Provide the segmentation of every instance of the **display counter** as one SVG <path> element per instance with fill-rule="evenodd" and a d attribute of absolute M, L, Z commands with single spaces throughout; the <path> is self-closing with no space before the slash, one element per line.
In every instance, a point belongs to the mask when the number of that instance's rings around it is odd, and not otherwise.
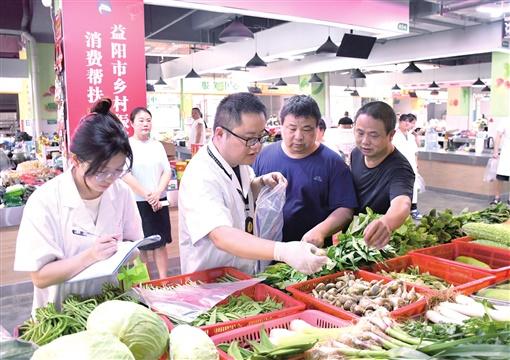
<path fill-rule="evenodd" d="M 481 198 L 489 198 L 493 193 L 494 187 L 492 183 L 483 182 L 483 177 L 486 165 L 492 154 L 492 150 L 486 150 L 483 154 L 478 154 L 461 151 L 446 151 L 442 150 L 430 151 L 420 150 L 417 155 L 418 157 L 418 170 L 420 174 L 424 179 L 427 187 L 433 190 L 444 191 L 450 193 L 462 195 L 475 196 Z"/>
<path fill-rule="evenodd" d="M 191 158 L 191 151 L 188 147 L 182 146 L 176 146 L 175 148 L 176 154 L 176 158 L 180 160 L 192 159 Z"/>
<path fill-rule="evenodd" d="M 0 228 L 5 227 L 16 226 L 20 224 L 24 209 L 24 205 L 21 206 L 0 208 Z"/>

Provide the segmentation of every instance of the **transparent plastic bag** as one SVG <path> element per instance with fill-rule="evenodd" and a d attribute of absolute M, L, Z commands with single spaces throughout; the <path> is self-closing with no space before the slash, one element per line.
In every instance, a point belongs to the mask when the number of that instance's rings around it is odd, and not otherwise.
<path fill-rule="evenodd" d="M 286 189 L 287 183 L 280 183 L 272 188 L 265 186 L 261 189 L 256 202 L 255 219 L 255 227 L 254 232 L 256 236 L 275 241 L 281 241 L 284 221 L 283 216 L 283 209 L 286 199 Z M 257 272 L 263 271 L 272 261 L 260 260 L 257 265 Z"/>
<path fill-rule="evenodd" d="M 191 323 L 199 316 L 208 311 L 217 304 L 237 291 L 244 289 L 257 284 L 263 279 L 250 279 L 248 280 L 242 280 L 229 283 L 208 283 L 196 285 L 195 284 L 171 285 L 159 288 L 155 287 L 147 288 L 142 286 L 131 288 L 140 298 L 140 300 L 152 309 L 165 315 L 179 323 Z"/>
<path fill-rule="evenodd" d="M 417 191 L 420 193 L 424 193 L 426 190 L 426 186 L 425 181 L 422 176 L 418 173 L 416 173 L 416 178 L 415 182 L 416 182 Z"/>
<path fill-rule="evenodd" d="M 490 158 L 485 169 L 483 180 L 485 182 L 491 182 L 496 180 L 497 171 L 498 165 L 498 159 Z"/>

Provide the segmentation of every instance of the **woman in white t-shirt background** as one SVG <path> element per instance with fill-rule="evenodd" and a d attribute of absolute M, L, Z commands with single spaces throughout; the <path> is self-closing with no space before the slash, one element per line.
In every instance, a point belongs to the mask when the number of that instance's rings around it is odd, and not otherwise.
<path fill-rule="evenodd" d="M 194 107 L 192 110 L 192 115 L 193 123 L 191 124 L 190 137 L 190 144 L 201 145 L 205 144 L 206 132 L 206 125 L 202 117 L 202 113 L 198 107 Z"/>
<path fill-rule="evenodd" d="M 168 205 L 162 206 L 161 201 L 166 200 L 166 190 L 171 177 L 171 169 L 163 146 L 160 142 L 149 138 L 152 127 L 152 115 L 146 108 L 138 107 L 130 113 L 130 120 L 135 133 L 129 140 L 133 153 L 133 163 L 131 172 L 125 175 L 123 179 L 133 191 L 142 220 L 144 236 L 161 235 L 161 241 L 140 247 L 142 260 L 149 266 L 149 257 L 152 252 L 160 278 L 167 278 L 168 256 L 165 245 L 171 242 L 171 229 Z"/>

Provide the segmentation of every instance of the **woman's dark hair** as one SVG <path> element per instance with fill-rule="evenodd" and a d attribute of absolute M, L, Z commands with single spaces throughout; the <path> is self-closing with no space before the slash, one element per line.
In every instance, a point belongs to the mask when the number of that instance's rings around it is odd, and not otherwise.
<path fill-rule="evenodd" d="M 241 124 L 242 123 L 241 116 L 243 113 L 248 114 L 263 114 L 265 119 L 267 119 L 266 109 L 264 104 L 260 101 L 258 97 L 250 93 L 244 92 L 240 93 L 235 93 L 223 98 L 217 108 L 214 123 L 214 130 L 218 127 L 224 127 L 231 129 Z"/>
<path fill-rule="evenodd" d="M 399 122 L 406 121 L 408 121 L 409 114 L 401 114 L 399 118 Z"/>
<path fill-rule="evenodd" d="M 364 114 L 369 116 L 379 121 L 383 122 L 385 129 L 387 135 L 394 130 L 396 126 L 396 115 L 392 107 L 386 103 L 381 101 L 376 101 L 365 104 L 361 107 L 356 114 L 354 122 L 356 122 L 359 116 Z"/>
<path fill-rule="evenodd" d="M 121 122 L 116 115 L 109 111 L 112 104 L 111 100 L 107 98 L 99 99 L 92 107 L 90 114 L 82 118 L 74 133 L 69 150 L 82 162 L 88 162 L 89 166 L 84 176 L 93 175 L 101 171 L 110 159 L 119 153 L 125 155 L 129 161 L 128 171 L 132 168 L 133 154 L 129 142 L 127 134 Z"/>
<path fill-rule="evenodd" d="M 152 119 L 152 115 L 151 113 L 147 108 L 143 107 L 136 107 L 136 108 L 132 110 L 129 116 L 130 122 L 133 123 L 135 118 L 138 113 L 143 112 L 148 113 L 151 117 Z"/>
<path fill-rule="evenodd" d="M 294 115 L 296 117 L 310 117 L 316 120 L 316 126 L 318 126 L 321 115 L 320 110 L 316 101 L 312 97 L 305 95 L 295 95 L 288 100 L 284 105 L 281 110 L 280 115 L 280 120 L 283 125 L 285 118 L 288 114 Z"/>

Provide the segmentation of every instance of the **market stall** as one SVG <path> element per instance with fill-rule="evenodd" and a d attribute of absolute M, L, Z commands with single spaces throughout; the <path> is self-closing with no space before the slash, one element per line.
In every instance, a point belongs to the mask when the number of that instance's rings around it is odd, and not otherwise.
<path fill-rule="evenodd" d="M 510 208 L 502 203 L 480 211 L 459 214 L 432 211 L 417 224 L 409 220 L 393 233 L 390 243 L 380 250 L 368 248 L 364 243 L 362 234 L 367 224 L 381 216 L 370 212 L 356 217 L 347 231 L 338 235 L 339 242 L 326 250 L 330 261 L 319 273 L 308 276 L 297 272 L 285 264 L 271 265 L 255 278 L 232 268 L 218 268 L 137 284 L 130 292 L 113 285 L 105 285 L 101 294 L 87 299 L 69 296 L 58 311 L 53 304 L 37 310 L 35 319 L 28 320 L 15 331 L 16 335 L 41 347 L 34 353 L 34 359 L 46 359 L 57 351 L 69 357 L 79 342 L 80 350 L 92 357 L 100 349 L 124 359 L 288 359 L 375 358 L 426 359 L 437 357 L 448 359 L 463 357 L 499 359 L 507 359 L 510 343 Z M 108 333 L 109 344 L 94 335 L 99 331 Z M 10 339 L 16 349 L 21 340 Z M 140 327 L 127 325 L 138 322 Z"/>

